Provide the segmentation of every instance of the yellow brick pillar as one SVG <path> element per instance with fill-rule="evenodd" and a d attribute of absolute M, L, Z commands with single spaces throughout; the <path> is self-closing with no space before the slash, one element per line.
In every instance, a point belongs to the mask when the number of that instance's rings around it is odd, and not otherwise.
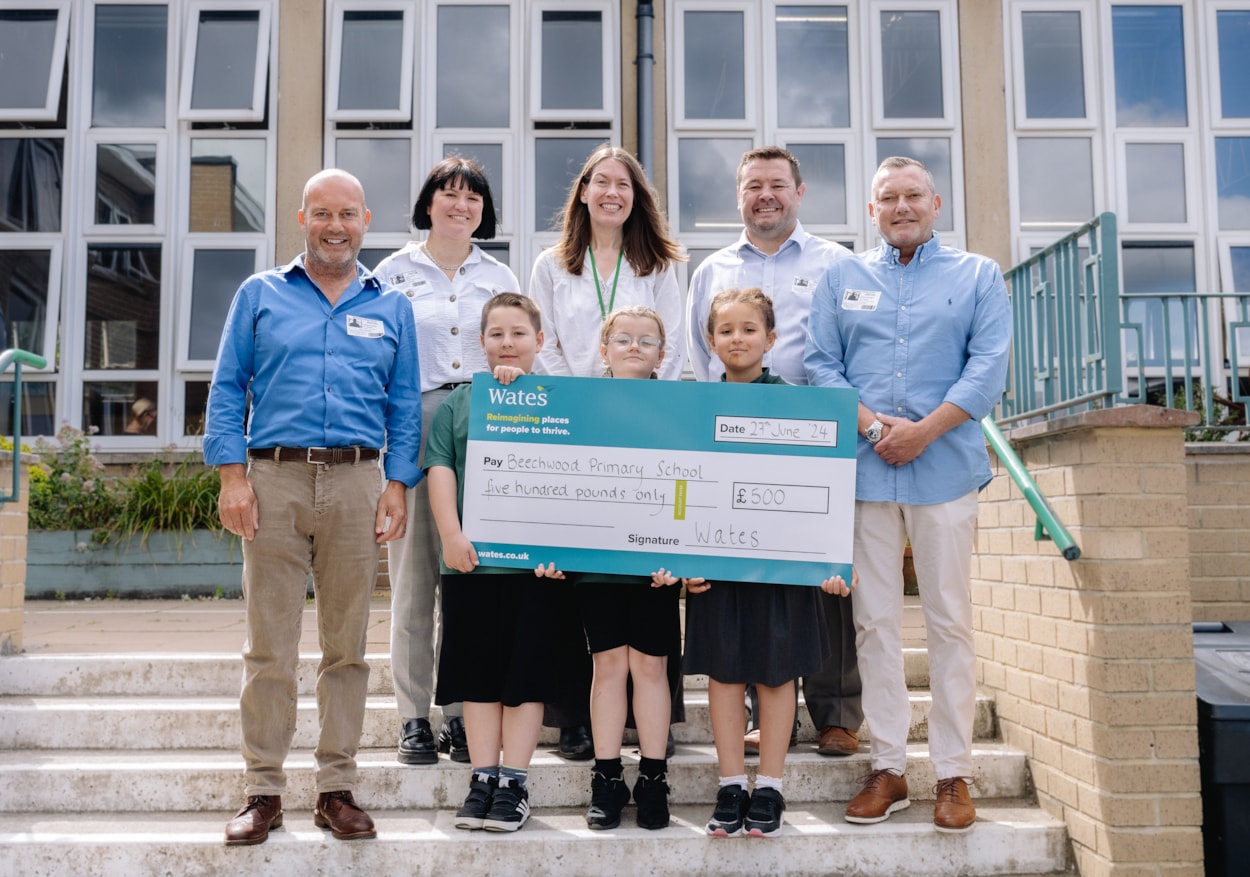
<path fill-rule="evenodd" d="M 13 470 L 16 463 L 18 470 L 20 500 L 0 503 L 0 656 L 23 651 L 23 615 L 26 569 L 28 491 L 27 470 L 19 455 L 16 460 L 11 452 L 0 450 L 0 494 L 9 495 L 13 489 Z"/>
<path fill-rule="evenodd" d="M 1189 567 L 1186 455 L 1181 428 L 1197 416 L 1147 405 L 1086 413 L 1012 431 L 1008 439 L 1083 551 L 1078 562 L 1066 562 L 1052 543 L 1034 541 L 1035 516 L 1000 464 L 982 499 L 972 581 L 980 683 L 995 693 L 1002 737 L 1028 754 L 1040 805 L 1067 824 L 1082 877 L 1167 875 L 1203 877 L 1203 858 Z"/>

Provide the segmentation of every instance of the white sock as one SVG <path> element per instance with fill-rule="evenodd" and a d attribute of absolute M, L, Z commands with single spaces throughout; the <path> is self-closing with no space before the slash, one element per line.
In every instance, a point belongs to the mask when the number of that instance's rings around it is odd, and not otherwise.
<path fill-rule="evenodd" d="M 724 788 L 730 786 L 736 785 L 745 790 L 747 787 L 747 777 L 745 774 L 736 776 L 722 777 L 719 778 L 719 787 Z"/>
<path fill-rule="evenodd" d="M 782 778 L 771 777 L 760 774 L 757 776 L 755 786 L 756 790 L 767 788 L 773 789 L 780 793 L 782 790 Z"/>

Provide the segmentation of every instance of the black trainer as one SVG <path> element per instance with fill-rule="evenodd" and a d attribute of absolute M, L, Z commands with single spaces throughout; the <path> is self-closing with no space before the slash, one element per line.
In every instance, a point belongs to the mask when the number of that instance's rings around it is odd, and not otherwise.
<path fill-rule="evenodd" d="M 707 835 L 715 837 L 736 837 L 744 832 L 744 822 L 750 806 L 750 795 L 741 785 L 722 786 L 718 791 L 716 805 L 712 816 L 705 828 Z"/>
<path fill-rule="evenodd" d="M 609 777 L 598 771 L 592 771 L 591 802 L 586 814 L 586 821 L 589 828 L 600 830 L 614 829 L 620 825 L 622 808 L 628 803 L 630 796 L 629 790 L 621 777 Z"/>
<path fill-rule="evenodd" d="M 634 800 L 637 805 L 637 824 L 644 829 L 654 830 L 666 828 L 669 824 L 670 817 L 668 803 L 669 786 L 666 781 L 666 773 L 651 778 L 640 773 L 633 789 Z"/>
<path fill-rule="evenodd" d="M 514 780 L 501 777 L 493 798 L 489 812 L 483 822 L 482 827 L 488 831 L 505 832 L 513 832 L 519 830 L 529 818 L 530 812 L 527 789 L 516 784 Z"/>
<path fill-rule="evenodd" d="M 439 752 L 447 753 L 452 761 L 463 763 L 469 763 L 470 757 L 466 734 L 462 718 L 457 716 L 444 717 L 443 725 L 439 734 L 437 748 Z"/>
<path fill-rule="evenodd" d="M 438 751 L 429 721 L 423 718 L 403 719 L 398 747 L 397 760 L 403 765 L 424 765 L 437 763 Z"/>
<path fill-rule="evenodd" d="M 594 755 L 594 745 L 590 729 L 584 725 L 561 728 L 557 752 L 563 758 L 570 760 L 590 760 Z"/>
<path fill-rule="evenodd" d="M 785 809 L 785 801 L 781 792 L 775 789 L 767 788 L 757 788 L 750 798 L 750 804 L 744 823 L 744 827 L 748 835 L 754 837 L 774 837 L 781 832 L 783 820 L 782 815 Z"/>
<path fill-rule="evenodd" d="M 470 791 L 461 808 L 456 814 L 454 824 L 456 828 L 471 830 L 482 829 L 485 820 L 491 808 L 493 797 L 498 786 L 497 777 L 474 773 L 471 778 Z"/>

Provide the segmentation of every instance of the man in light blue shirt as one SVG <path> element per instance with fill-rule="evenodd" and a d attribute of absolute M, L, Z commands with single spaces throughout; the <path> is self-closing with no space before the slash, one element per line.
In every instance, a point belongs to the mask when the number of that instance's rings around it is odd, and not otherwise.
<path fill-rule="evenodd" d="M 317 801 L 313 823 L 343 840 L 376 836 L 372 819 L 355 803 L 356 756 L 363 723 L 369 668 L 364 659 L 371 593 L 376 579 L 380 545 L 403 536 L 407 521 L 406 491 L 421 479 L 416 463 L 420 431 L 420 387 L 415 327 L 407 299 L 379 282 L 356 261 L 370 218 L 359 181 L 343 171 L 326 169 L 307 182 L 299 215 L 306 250 L 290 264 L 252 276 L 240 286 L 227 316 L 210 393 L 204 442 L 205 461 L 221 473 L 219 512 L 223 527 L 243 538 L 243 586 L 247 612 L 244 679 L 240 702 L 247 802 L 226 827 L 227 845 L 259 844 L 283 821 L 284 764 L 295 729 L 298 646 L 308 573 L 314 577 L 321 656 L 316 685 L 320 732 L 315 752 Z"/>
<path fill-rule="evenodd" d="M 690 282 L 687 322 L 687 355 L 698 380 L 721 380 L 725 369 L 708 345 L 707 318 L 713 296 L 726 288 L 760 288 L 773 302 L 778 338 L 763 362 L 773 374 L 792 384 L 807 384 L 803 355 L 813 291 L 828 266 L 854 258 L 845 247 L 807 233 L 797 219 L 805 190 L 797 159 L 787 150 L 771 145 L 747 151 L 740 160 L 736 178 L 737 204 L 745 227 L 737 242 L 714 253 L 698 266 Z M 830 756 L 848 756 L 858 751 L 858 731 L 864 718 L 860 700 L 861 682 L 857 667 L 851 600 L 824 594 L 822 600 L 832 652 L 821 671 L 802 680 L 805 705 L 818 733 L 817 752 Z M 761 745 L 757 691 L 749 686 L 752 725 L 744 744 L 755 750 Z M 762 642 L 750 647 L 767 648 Z"/>
<path fill-rule="evenodd" d="M 934 824 L 941 831 L 967 831 L 976 819 L 967 785 L 972 775 L 971 748 L 975 698 L 975 667 L 970 592 L 971 561 L 979 492 L 992 477 L 979 421 L 990 412 L 1004 389 L 1011 338 L 1011 313 L 1003 277 L 995 262 L 941 245 L 933 229 L 941 204 L 928 169 L 912 158 L 888 158 L 874 176 L 869 212 L 884 241 L 880 247 L 832 265 L 815 291 L 804 362 L 812 385 L 855 388 L 860 394 L 857 458 L 855 564 L 859 579 L 853 602 L 873 769 L 845 812 L 847 821 L 872 824 L 909 805 L 905 771 L 910 710 L 903 669 L 901 555 L 910 538 L 926 623 L 933 695 L 929 726 L 930 752 L 938 782 Z"/>

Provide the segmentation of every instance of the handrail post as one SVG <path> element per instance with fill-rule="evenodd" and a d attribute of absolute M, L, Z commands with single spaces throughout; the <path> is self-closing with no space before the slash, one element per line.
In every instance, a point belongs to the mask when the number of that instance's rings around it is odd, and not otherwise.
<path fill-rule="evenodd" d="M 0 352 L 0 374 L 7 370 L 11 362 L 14 368 L 13 397 L 13 415 L 14 421 L 13 444 L 13 480 L 11 494 L 0 494 L 0 503 L 20 500 L 20 469 L 22 408 L 21 375 L 23 363 L 39 369 L 46 367 L 47 362 L 45 358 L 33 353 L 19 349 L 11 349 Z"/>

